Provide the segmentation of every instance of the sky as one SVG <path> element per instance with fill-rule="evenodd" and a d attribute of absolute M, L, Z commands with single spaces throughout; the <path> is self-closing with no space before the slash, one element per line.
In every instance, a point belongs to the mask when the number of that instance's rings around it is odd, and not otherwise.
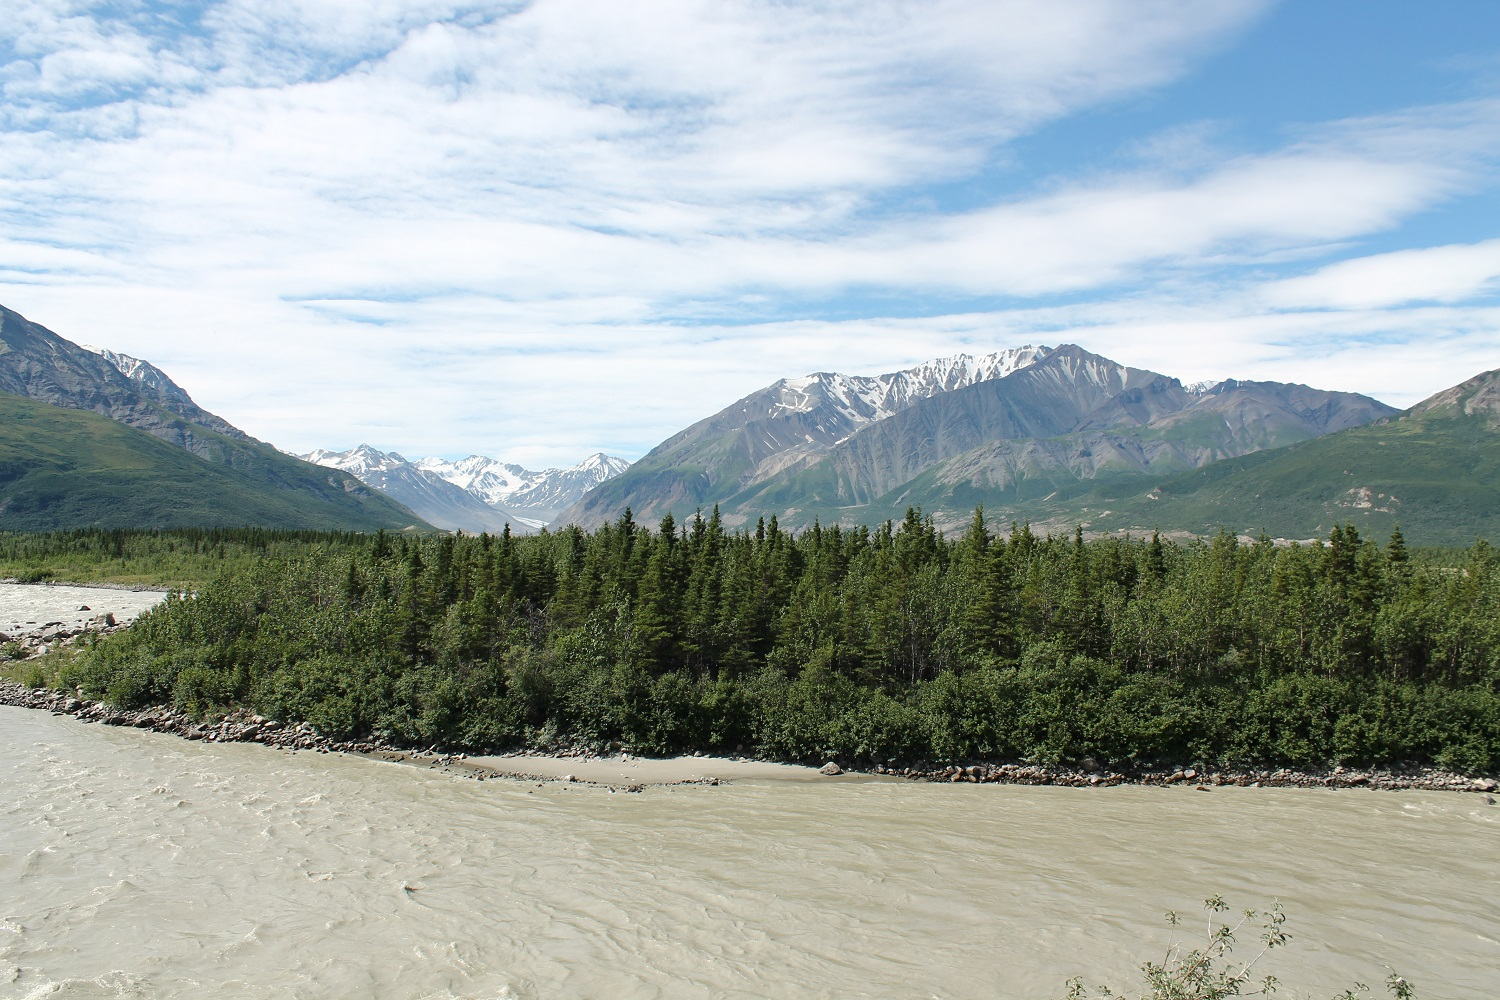
<path fill-rule="evenodd" d="M 412 457 L 484 454 L 536 467 L 571 464 L 597 450 L 635 460 L 668 435 L 777 379 L 822 370 L 874 375 L 955 353 L 1067 342 L 1190 382 L 1230 377 L 1300 382 L 1406 405 L 1500 364 L 1500 11 L 1494 0 L 1264 2 L 1260 0 L 827 0 L 540 0 L 504 4 L 442 0 L 237 0 L 173 3 L 8 0 L 0 62 L 0 302 L 76 342 L 103 345 L 156 363 L 206 407 L 258 437 L 295 452 L 367 443 Z"/>

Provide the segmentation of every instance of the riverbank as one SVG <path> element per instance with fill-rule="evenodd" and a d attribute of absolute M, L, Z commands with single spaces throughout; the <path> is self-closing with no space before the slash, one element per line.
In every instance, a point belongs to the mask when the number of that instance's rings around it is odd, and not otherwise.
<path fill-rule="evenodd" d="M 1403 790 L 1470 792 L 1484 795 L 1491 805 L 1500 785 L 1494 778 L 1468 776 L 1431 768 L 1403 771 L 1336 768 L 1321 772 L 1286 769 L 1219 771 L 1188 767 L 1130 771 L 1063 767 L 1012 762 L 876 764 L 864 769 L 827 762 L 821 768 L 798 763 L 700 755 L 648 759 L 624 753 L 601 755 L 579 750 L 550 755 L 531 752 L 473 756 L 439 749 L 401 747 L 378 741 L 338 741 L 318 733 L 309 723 L 287 724 L 242 711 L 207 720 L 194 719 L 170 707 L 127 711 L 58 691 L 0 680 L 0 704 L 76 717 L 80 722 L 144 729 L 208 743 L 250 742 L 293 752 L 350 753 L 392 762 L 437 769 L 475 780 L 503 779 L 580 784 L 636 792 L 646 787 L 689 784 L 716 785 L 737 780 L 853 781 L 878 779 L 934 782 L 1094 788 L 1134 785 L 1188 788 L 1205 791 L 1220 787 Z"/>
<path fill-rule="evenodd" d="M 170 591 L 162 589 L 90 584 L 22 583 L 15 580 L 0 580 L 0 644 L 14 641 L 26 648 L 29 654 L 75 639 L 86 631 L 102 632 L 124 627 L 162 601 Z"/>

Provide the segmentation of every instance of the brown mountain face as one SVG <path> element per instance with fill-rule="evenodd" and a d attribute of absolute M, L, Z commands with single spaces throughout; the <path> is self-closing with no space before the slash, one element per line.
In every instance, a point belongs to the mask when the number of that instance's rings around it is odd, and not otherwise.
<path fill-rule="evenodd" d="M 962 520 L 978 503 L 1024 519 L 1028 504 L 1102 480 L 1187 471 L 1217 461 L 1316 437 L 1390 416 L 1397 411 L 1368 397 L 1279 383 L 1228 380 L 1204 391 L 1190 391 L 1172 377 L 1124 366 L 1072 344 L 1038 352 L 1014 369 L 921 396 L 863 423 L 840 422 L 844 408 L 816 406 L 772 419 L 794 417 L 823 434 L 789 428 L 784 435 L 744 433 L 765 420 L 767 389 L 671 438 L 624 476 L 592 492 L 563 517 L 589 526 L 613 518 L 628 504 L 639 516 L 683 515 L 717 504 L 731 525 L 774 514 L 790 527 L 814 520 L 867 523 L 898 515 L 907 506 L 920 506 L 944 520 Z M 754 455 L 723 447 L 749 436 L 754 443 Z M 738 469 L 738 479 L 721 475 L 725 465 Z"/>

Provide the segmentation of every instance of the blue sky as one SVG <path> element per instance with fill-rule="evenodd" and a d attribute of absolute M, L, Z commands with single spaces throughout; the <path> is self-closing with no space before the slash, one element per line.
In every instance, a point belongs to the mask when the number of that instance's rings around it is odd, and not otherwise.
<path fill-rule="evenodd" d="M 256 435 L 296 451 L 367 442 L 412 456 L 484 453 L 533 465 L 568 464 L 597 449 L 635 459 L 664 437 L 774 379 L 820 369 L 875 374 L 946 354 L 1067 341 L 1184 379 L 1269 378 L 1358 391 L 1404 406 L 1500 362 L 1500 5 L 1489 1 L 1090 0 L 786 2 L 557 0 L 501 4 L 436 0 L 235 0 L 204 4 L 22 0 L 0 50 L 0 301 L 70 338 L 145 357 L 168 371 L 203 404 Z"/>

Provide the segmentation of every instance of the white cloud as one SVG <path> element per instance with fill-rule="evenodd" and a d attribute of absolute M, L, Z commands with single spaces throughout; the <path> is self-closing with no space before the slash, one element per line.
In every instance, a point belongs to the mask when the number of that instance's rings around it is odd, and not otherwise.
<path fill-rule="evenodd" d="M 599 447 L 631 453 L 778 376 L 816 368 L 889 369 L 953 350 L 1065 338 L 1184 377 L 1292 370 L 1291 357 L 1338 358 L 1329 376 L 1363 370 L 1331 339 L 1313 355 L 1284 346 L 1295 321 L 1351 344 L 1378 335 L 1385 318 L 1361 312 L 1342 333 L 1330 317 L 1266 314 L 1258 291 L 1220 291 L 1219 266 L 1272 264 L 1371 234 L 1478 183 L 1500 128 L 1495 106 L 1481 102 L 1324 126 L 1272 151 L 1221 157 L 1200 130 L 1182 132 L 1191 160 L 1157 150 L 1130 173 L 1056 179 L 1045 189 L 943 216 L 926 205 L 926 186 L 995 170 L 1010 142 L 1053 121 L 1172 82 L 1255 17 L 1263 3 L 1096 2 L 833 2 L 793 5 L 707 0 L 547 0 L 526 4 L 232 0 L 207 6 L 181 26 L 147 5 L 29 0 L 14 18 L 16 59 L 0 70 L 0 300 L 66 335 L 151 358 L 210 407 L 259 436 L 300 449 L 365 441 L 409 453 L 487 451 L 531 462 L 568 462 Z M 675 317 L 763 315 L 767 303 L 869 286 L 888 294 L 1042 295 L 1202 281 L 1215 287 L 1089 307 L 1041 308 L 932 319 L 705 325 Z M 1478 312 L 1402 311 L 1454 345 L 1455 365 L 1485 341 Z"/>
<path fill-rule="evenodd" d="M 1471 244 L 1460 244 L 1404 250 L 1344 260 L 1322 268 L 1311 274 L 1277 282 L 1266 288 L 1267 301 L 1276 306 L 1368 309 L 1414 302 L 1457 302 L 1495 291 L 1500 278 L 1500 238 Z"/>

